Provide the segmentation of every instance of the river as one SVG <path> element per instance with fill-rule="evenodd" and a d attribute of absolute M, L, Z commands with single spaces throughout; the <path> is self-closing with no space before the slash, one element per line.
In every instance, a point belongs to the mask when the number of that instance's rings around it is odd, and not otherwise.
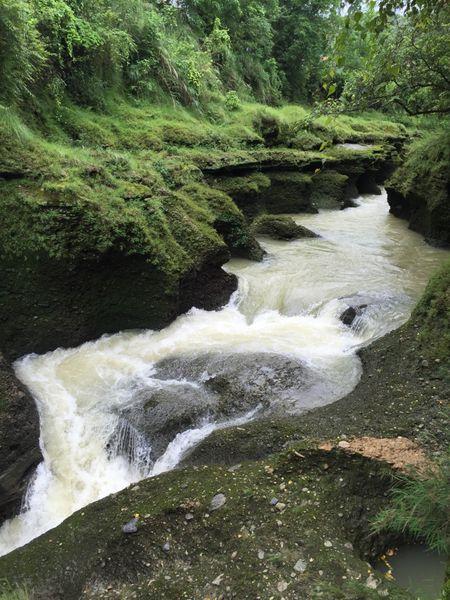
<path fill-rule="evenodd" d="M 182 355 L 269 353 L 288 357 L 307 366 L 318 378 L 306 391 L 272 402 L 271 412 L 296 413 L 334 401 L 352 390 L 360 379 L 361 367 L 356 351 L 362 346 L 405 322 L 432 273 L 448 256 L 448 252 L 428 246 L 421 236 L 408 230 L 406 223 L 389 215 L 386 194 L 359 198 L 360 206 L 342 211 L 325 210 L 315 215 L 296 215 L 294 220 L 318 233 L 322 237 L 288 242 L 260 240 L 268 254 L 262 263 L 234 259 L 225 267 L 239 276 L 239 288 L 227 306 L 218 311 L 191 310 L 162 331 L 125 332 L 105 337 L 73 349 L 60 349 L 42 356 L 28 355 L 15 364 L 17 376 L 30 388 L 37 402 L 41 421 L 41 443 L 44 457 L 27 494 L 26 509 L 20 516 L 4 524 L 0 532 L 0 555 L 5 554 L 57 525 L 75 511 L 144 477 L 158 474 L 175 467 L 186 452 L 216 428 L 244 422 L 257 417 L 258 409 L 217 422 L 204 420 L 176 436 L 156 462 L 151 460 L 151 441 L 135 432 L 130 456 L 111 453 L 107 448 L 121 409 L 129 405 L 137 389 L 162 384 L 154 379 L 155 364 L 162 360 Z M 368 304 L 367 308 L 350 329 L 341 323 L 338 316 L 350 305 Z"/>

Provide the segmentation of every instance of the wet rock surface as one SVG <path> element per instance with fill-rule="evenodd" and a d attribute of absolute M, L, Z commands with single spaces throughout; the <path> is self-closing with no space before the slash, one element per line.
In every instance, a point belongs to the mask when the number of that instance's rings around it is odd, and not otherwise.
<path fill-rule="evenodd" d="M 351 306 L 344 311 L 339 317 L 343 324 L 347 326 L 351 326 L 357 316 L 361 316 L 366 308 L 367 308 L 367 304 L 363 304 L 356 306 Z"/>
<path fill-rule="evenodd" d="M 42 459 L 39 443 L 39 418 L 37 408 L 33 399 L 27 389 L 16 378 L 12 368 L 0 354 L 0 522 L 17 514 L 20 510 L 22 499 L 36 466 Z"/>
<path fill-rule="evenodd" d="M 286 600 L 354 598 L 369 600 L 374 599 L 365 583 L 368 575 L 391 600 L 410 600 L 411 596 L 377 574 L 367 562 L 386 542 L 386 538 L 369 536 L 370 521 L 385 501 L 385 494 L 390 484 L 390 471 L 384 464 L 338 450 L 324 451 L 298 445 L 261 463 L 247 462 L 238 472 L 229 472 L 218 466 L 186 469 L 149 479 L 89 506 L 73 515 L 58 527 L 0 560 L 0 577 L 8 576 L 12 582 L 26 580 L 33 590 L 36 600 L 60 600 L 133 598 L 145 600 L 155 598 L 258 598 L 265 600 L 277 597 L 279 589 Z M 122 529 L 124 522 L 135 510 L 141 511 L 139 525 L 132 535 L 125 535 Z M 211 501 L 219 487 L 226 490 L 226 502 L 217 510 L 211 511 Z M 274 506 L 270 504 L 270 496 L 276 488 L 280 501 Z M 79 552 L 81 539 L 84 552 Z"/>
<path fill-rule="evenodd" d="M 125 256 L 115 253 L 104 254 L 101 259 L 74 262 L 50 259 L 33 256 L 23 264 L 15 261 L 1 262 L 2 284 L 0 288 L 0 347 L 9 361 L 31 352 L 40 354 L 58 348 L 76 346 L 86 341 L 97 338 L 106 333 L 113 333 L 127 329 L 153 328 L 160 329 L 194 306 L 208 310 L 214 310 L 226 304 L 237 287 L 237 278 L 220 267 L 231 258 L 226 246 L 210 253 L 195 267 L 181 277 L 171 277 L 149 264 L 142 256 Z"/>
<path fill-rule="evenodd" d="M 247 354 L 209 354 L 197 356 L 180 356 L 166 359 L 157 364 L 151 387 L 139 390 L 132 399 L 128 408 L 121 413 L 121 418 L 144 436 L 152 448 L 152 459 L 158 458 L 178 432 L 200 425 L 207 420 L 219 422 L 244 415 L 257 408 L 262 412 L 275 411 L 277 402 L 295 402 L 310 390 L 317 378 L 299 361 L 287 357 L 265 353 Z"/>

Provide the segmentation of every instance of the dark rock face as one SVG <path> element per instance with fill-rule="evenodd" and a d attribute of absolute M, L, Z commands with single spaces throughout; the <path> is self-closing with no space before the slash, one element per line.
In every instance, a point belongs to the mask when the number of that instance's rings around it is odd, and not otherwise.
<path fill-rule="evenodd" d="M 367 304 L 362 304 L 358 306 L 351 306 L 344 311 L 340 316 L 340 319 L 345 325 L 350 327 L 358 315 L 359 317 L 367 307 Z"/>
<path fill-rule="evenodd" d="M 60 347 L 75 346 L 105 334 L 127 329 L 153 328 L 159 329 L 193 306 L 206 309 L 215 309 L 225 304 L 237 286 L 237 277 L 222 270 L 221 266 L 229 259 L 229 251 L 225 248 L 205 258 L 201 264 L 182 278 L 171 277 L 148 264 L 142 256 L 105 255 L 101 260 L 72 263 L 36 257 L 26 261 L 10 261 L 2 263 L 2 279 L 0 289 L 0 347 L 9 361 L 31 352 L 42 353 Z"/>
<path fill-rule="evenodd" d="M 374 174 L 366 173 L 360 175 L 356 183 L 358 191 L 362 194 L 368 194 L 381 195 L 381 190 L 379 186 L 376 181 Z"/>
<path fill-rule="evenodd" d="M 252 226 L 253 231 L 257 234 L 263 235 L 267 235 L 275 239 L 284 240 L 290 240 L 304 238 L 315 238 L 319 236 L 307 228 L 300 225 L 296 224 L 293 218 L 284 216 L 262 215 L 256 219 Z"/>
<path fill-rule="evenodd" d="M 152 448 L 152 460 L 157 459 L 164 451 L 168 444 L 179 432 L 198 425 L 207 418 L 219 421 L 242 416 L 254 409 L 270 410 L 273 402 L 295 399 L 313 385 L 312 375 L 304 365 L 287 357 L 264 353 L 226 355 L 210 354 L 193 357 L 183 356 L 163 360 L 157 366 L 156 385 L 137 392 L 129 407 L 120 416 L 135 430 L 143 435 Z M 123 431 L 124 425 L 122 421 L 118 427 Z M 112 438 L 111 447 L 115 445 Z"/>
<path fill-rule="evenodd" d="M 409 221 L 409 226 L 412 230 L 422 234 L 430 245 L 446 247 L 450 245 L 450 211 L 448 208 L 448 203 L 432 203 L 432 196 L 426 198 L 412 192 L 404 195 L 397 189 L 391 185 L 386 187 L 391 214 L 395 216 Z"/>
<path fill-rule="evenodd" d="M 24 492 L 37 464 L 43 459 L 39 447 L 39 419 L 37 409 L 33 399 L 27 390 L 16 378 L 13 371 L 0 354 L 0 522 L 15 515 L 19 512 Z"/>

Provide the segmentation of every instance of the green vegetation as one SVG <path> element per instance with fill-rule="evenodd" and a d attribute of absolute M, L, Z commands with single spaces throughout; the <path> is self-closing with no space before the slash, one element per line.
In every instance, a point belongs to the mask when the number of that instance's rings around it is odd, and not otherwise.
<path fill-rule="evenodd" d="M 374 532 L 388 530 L 392 532 L 410 536 L 424 542 L 432 549 L 439 551 L 444 555 L 448 555 L 450 548 L 450 526 L 448 518 L 448 502 L 450 495 L 450 456 L 448 452 L 442 458 L 431 467 L 427 473 L 420 473 L 414 478 L 403 476 L 397 476 L 397 483 L 391 492 L 391 501 L 390 506 L 379 513 L 374 521 Z"/>
<path fill-rule="evenodd" d="M 420 324 L 418 338 L 422 351 L 439 365 L 443 376 L 446 372 L 447 379 L 450 383 L 450 368 L 448 362 L 448 358 L 450 354 L 450 261 L 432 278 L 421 300 L 414 311 L 412 318 Z"/>
<path fill-rule="evenodd" d="M 26 588 L 18 587 L 14 587 L 6 582 L 0 582 L 0 600 L 29 600 L 29 595 Z"/>
<path fill-rule="evenodd" d="M 402 164 L 387 183 L 389 199 L 393 213 L 410 219 L 411 228 L 423 233 L 431 241 L 439 245 L 450 245 L 450 207 L 448 201 L 448 189 L 450 174 L 450 129 L 437 132 L 428 132 L 420 139 L 411 144 L 406 153 L 405 159 Z"/>

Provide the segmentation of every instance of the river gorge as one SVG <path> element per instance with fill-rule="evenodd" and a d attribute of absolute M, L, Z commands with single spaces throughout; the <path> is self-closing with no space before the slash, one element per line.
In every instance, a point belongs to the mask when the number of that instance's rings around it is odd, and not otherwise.
<path fill-rule="evenodd" d="M 317 214 L 295 215 L 295 220 L 321 237 L 286 242 L 260 238 L 266 255 L 260 264 L 233 258 L 225 268 L 239 277 L 239 289 L 223 309 L 208 312 L 194 308 L 161 331 L 127 331 L 70 349 L 59 349 L 44 355 L 28 355 L 15 362 L 16 375 L 31 390 L 39 409 L 44 462 L 40 464 L 27 492 L 23 513 L 4 524 L 0 532 L 0 554 L 6 554 L 59 524 L 74 511 L 142 479 L 175 468 L 191 449 L 214 430 L 269 415 L 294 415 L 339 400 L 355 387 L 361 375 L 361 364 L 356 351 L 405 322 L 433 271 L 448 258 L 448 252 L 428 246 L 420 235 L 408 230 L 406 223 L 389 215 L 385 192 L 380 195 L 365 195 L 358 198 L 359 206 L 341 211 L 322 210 Z M 357 307 L 357 316 L 348 327 L 339 318 L 348 307 Z"/>

